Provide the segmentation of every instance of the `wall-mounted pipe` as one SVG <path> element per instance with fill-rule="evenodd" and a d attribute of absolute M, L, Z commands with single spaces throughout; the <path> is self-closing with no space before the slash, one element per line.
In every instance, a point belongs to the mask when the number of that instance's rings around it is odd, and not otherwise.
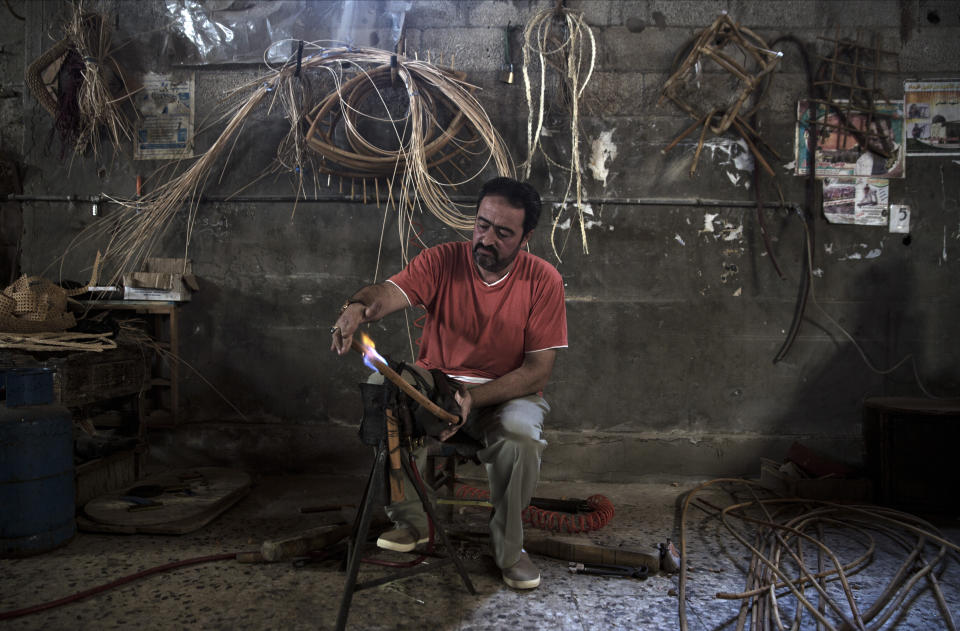
<path fill-rule="evenodd" d="M 635 198 L 593 198 L 583 199 L 582 203 L 597 205 L 611 205 L 709 207 L 744 208 L 756 208 L 756 202 L 748 200 L 729 200 L 723 199 L 639 197 Z M 319 203 L 363 203 L 362 199 L 339 195 L 330 195 L 302 198 L 288 195 L 264 196 L 204 196 L 199 199 L 199 203 L 296 203 L 300 204 Z M 0 199 L 4 201 L 43 202 L 63 202 L 110 203 L 106 198 L 99 196 L 80 196 L 20 195 L 10 194 Z M 766 202 L 763 207 L 773 209 L 780 208 L 793 209 L 801 205 L 792 201 L 782 205 L 775 202 Z M 475 197 L 457 196 L 450 199 L 456 203 L 471 204 L 475 202 Z M 564 200 L 556 198 L 543 198 L 543 204 L 559 204 Z M 377 201 L 368 197 L 367 204 L 372 204 Z M 380 203 L 386 203 L 386 198 L 381 198 Z"/>

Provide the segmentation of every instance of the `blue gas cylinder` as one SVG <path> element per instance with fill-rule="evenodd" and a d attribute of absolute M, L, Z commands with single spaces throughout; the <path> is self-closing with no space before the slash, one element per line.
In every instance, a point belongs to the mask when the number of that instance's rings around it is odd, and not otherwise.
<path fill-rule="evenodd" d="M 75 511 L 75 473 L 73 459 L 73 422 L 69 409 L 55 405 L 30 406 L 10 408 L 0 405 L 0 558 L 31 556 L 50 550 L 70 541 L 76 532 Z"/>

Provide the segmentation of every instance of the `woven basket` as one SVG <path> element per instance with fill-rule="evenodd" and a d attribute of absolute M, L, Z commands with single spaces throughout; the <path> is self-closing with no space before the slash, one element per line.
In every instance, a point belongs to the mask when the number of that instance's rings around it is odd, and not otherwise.
<path fill-rule="evenodd" d="M 0 303 L 0 330 L 11 332 L 63 331 L 76 325 L 74 316 L 66 310 L 68 297 L 86 292 L 87 286 L 67 291 L 48 280 L 41 277 L 23 275 L 11 285 L 4 289 L 2 295 L 3 299 Z"/>
<path fill-rule="evenodd" d="M 67 52 L 70 41 L 65 38 L 58 42 L 30 64 L 26 73 L 28 89 L 46 111 L 56 118 L 57 100 L 44 83 L 41 76 L 44 70 Z"/>
<path fill-rule="evenodd" d="M 54 332 L 64 331 L 76 326 L 76 320 L 72 313 L 67 312 L 59 315 L 42 321 L 32 320 L 11 315 L 0 315 L 0 331 L 4 332 L 17 333 Z"/>
<path fill-rule="evenodd" d="M 35 312 L 39 309 L 40 296 L 30 291 L 15 291 L 12 296 L 15 302 L 14 314 L 19 316 Z"/>

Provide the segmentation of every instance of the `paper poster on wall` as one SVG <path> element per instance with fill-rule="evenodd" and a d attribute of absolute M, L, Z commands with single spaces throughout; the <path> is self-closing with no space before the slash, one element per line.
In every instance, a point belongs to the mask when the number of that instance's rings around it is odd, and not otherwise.
<path fill-rule="evenodd" d="M 890 101 L 874 104 L 879 114 L 870 126 L 873 134 L 883 134 L 886 139 L 884 143 L 889 149 L 889 158 L 863 149 L 854 134 L 837 129 L 843 122 L 838 112 L 832 111 L 827 115 L 827 105 L 817 103 L 817 121 L 828 124 L 818 126 L 818 141 L 816 151 L 816 177 L 862 177 L 901 178 L 905 176 L 905 166 L 903 101 Z M 807 142 L 811 109 L 809 101 L 799 101 L 795 137 L 795 175 L 809 174 L 810 164 Z M 867 126 L 867 116 L 851 111 L 847 116 L 846 124 L 857 130 L 865 130 Z"/>
<path fill-rule="evenodd" d="M 907 154 L 918 156 L 960 155 L 960 79 L 950 81 L 907 81 L 904 86 L 907 134 Z"/>
<path fill-rule="evenodd" d="M 848 177 L 838 178 L 828 177 L 823 179 L 823 210 L 825 218 L 831 223 L 882 226 L 888 226 L 889 206 L 889 180 L 883 179 Z"/>
<path fill-rule="evenodd" d="M 143 89 L 135 95 L 135 104 L 141 118 L 136 132 L 134 159 L 176 159 L 194 157 L 195 86 L 193 74 L 181 79 L 168 75 L 149 73 L 143 77 Z"/>

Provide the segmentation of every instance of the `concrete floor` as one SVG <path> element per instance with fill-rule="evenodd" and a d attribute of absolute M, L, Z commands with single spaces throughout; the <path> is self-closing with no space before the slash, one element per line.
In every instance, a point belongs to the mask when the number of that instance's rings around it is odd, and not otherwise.
<path fill-rule="evenodd" d="M 507 588 L 482 544 L 460 543 L 477 595 L 469 595 L 451 566 L 355 594 L 348 629 L 490 629 L 678 629 L 678 576 L 662 574 L 643 580 L 571 575 L 564 561 L 534 557 L 542 572 L 542 585 L 536 590 L 521 593 Z M 6 629 L 333 629 L 344 580 L 335 563 L 313 563 L 297 568 L 292 563 L 246 564 L 230 560 L 195 565 L 142 578 L 84 600 L 0 623 Z M 179 536 L 114 535 L 81 533 L 65 547 L 30 558 L 0 561 L 0 613 L 53 600 L 150 568 L 178 560 L 257 548 L 261 542 L 330 521 L 330 514 L 299 514 L 301 506 L 359 502 L 364 479 L 302 476 L 256 476 L 251 492 L 233 508 L 199 531 Z M 688 511 L 688 553 L 687 614 L 690 629 L 733 629 L 739 601 L 715 599 L 717 591 L 743 592 L 750 553 L 702 509 Z M 678 499 L 694 482 L 630 484 L 541 483 L 538 497 L 581 497 L 602 493 L 614 503 L 617 513 L 609 526 L 581 538 L 600 544 L 652 552 L 659 541 L 679 539 Z M 928 630 L 947 628 L 926 580 L 920 581 L 883 628 Z M 906 553 L 882 541 L 872 563 L 849 580 L 861 611 L 895 573 Z M 955 557 L 947 562 L 939 583 L 948 607 L 960 619 L 960 565 Z M 861 554 L 861 543 L 840 536 L 829 544 L 844 563 Z M 454 518 L 456 525 L 483 531 L 484 509 L 467 508 Z M 713 504 L 730 504 L 731 496 L 715 489 L 704 494 Z M 382 574 L 383 570 L 366 564 L 360 569 L 362 581 Z M 944 531 L 953 542 L 960 541 L 957 521 Z M 782 596 L 778 602 L 786 613 L 793 611 L 793 600 Z M 806 614 L 800 628 L 815 629 L 814 620 Z M 835 582 L 826 588 L 840 601 Z"/>

